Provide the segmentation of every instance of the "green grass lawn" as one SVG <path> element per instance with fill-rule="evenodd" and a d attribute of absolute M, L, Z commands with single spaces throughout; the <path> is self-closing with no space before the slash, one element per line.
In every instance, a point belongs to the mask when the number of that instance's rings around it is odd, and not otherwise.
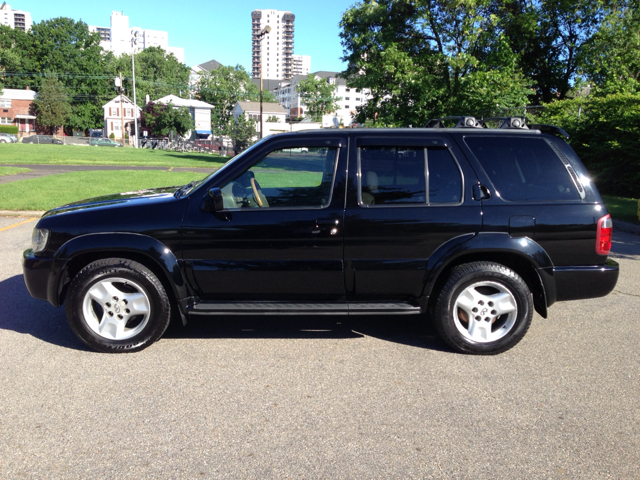
<path fill-rule="evenodd" d="M 28 168 L 10 167 L 0 167 L 0 176 L 14 175 L 19 173 L 23 173 L 31 171 L 32 170 Z"/>
<path fill-rule="evenodd" d="M 146 149 L 92 147 L 88 146 L 64 145 L 10 144 L 0 143 L 0 165 L 23 164 L 87 165 L 113 165 L 146 166 L 187 167 L 217 168 L 228 161 L 230 157 L 221 157 L 216 154 L 185 153 Z"/>
<path fill-rule="evenodd" d="M 617 219 L 637 224 L 640 224 L 638 217 L 638 199 L 627 198 L 602 195 L 605 204 L 614 221 Z"/>
<path fill-rule="evenodd" d="M 53 175 L 7 183 L 0 185 L 0 210 L 46 210 L 72 202 L 97 196 L 149 188 L 182 185 L 206 176 L 200 173 L 186 172 L 152 171 L 84 171 Z"/>

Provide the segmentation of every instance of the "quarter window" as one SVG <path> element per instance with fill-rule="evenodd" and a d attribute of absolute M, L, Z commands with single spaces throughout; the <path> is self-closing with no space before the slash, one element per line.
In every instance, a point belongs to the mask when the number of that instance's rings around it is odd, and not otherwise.
<path fill-rule="evenodd" d="M 294 208 L 323 207 L 329 204 L 333 182 L 338 147 L 299 147 L 274 150 L 222 188 L 223 201 L 225 209 L 237 209 L 261 207 L 275 207 Z"/>

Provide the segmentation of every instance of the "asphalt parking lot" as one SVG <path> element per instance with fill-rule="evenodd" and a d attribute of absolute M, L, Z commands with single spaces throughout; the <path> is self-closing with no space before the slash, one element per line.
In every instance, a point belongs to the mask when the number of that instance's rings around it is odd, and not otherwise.
<path fill-rule="evenodd" d="M 521 344 L 494 358 L 452 354 L 425 321 L 411 317 L 200 318 L 185 327 L 172 327 L 158 343 L 139 353 L 124 355 L 97 354 L 84 347 L 67 326 L 64 311 L 28 296 L 21 274 L 21 251 L 28 247 L 35 219 L 0 216 L 0 478 L 244 478 L 568 478 L 640 479 L 640 236 L 617 231 L 614 236 L 614 258 L 621 263 L 621 276 L 614 293 L 602 299 L 555 304 L 547 320 L 537 316 Z"/>

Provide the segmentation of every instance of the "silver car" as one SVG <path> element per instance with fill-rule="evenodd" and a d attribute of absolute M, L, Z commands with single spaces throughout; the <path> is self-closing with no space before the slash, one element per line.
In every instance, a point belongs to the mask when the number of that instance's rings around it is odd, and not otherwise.
<path fill-rule="evenodd" d="M 18 138 L 14 135 L 8 133 L 0 132 L 0 143 L 16 143 Z"/>

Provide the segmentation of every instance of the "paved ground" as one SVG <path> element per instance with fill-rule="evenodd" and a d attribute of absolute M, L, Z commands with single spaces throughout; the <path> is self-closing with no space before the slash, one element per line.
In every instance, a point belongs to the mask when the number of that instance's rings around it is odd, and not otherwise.
<path fill-rule="evenodd" d="M 134 166 L 115 166 L 95 165 L 97 166 L 85 165 L 78 166 L 70 165 L 32 165 L 28 164 L 22 165 L 15 165 L 0 165 L 1 166 L 7 166 L 25 168 L 31 169 L 31 171 L 14 175 L 6 175 L 0 176 L 0 184 L 5 183 L 49 175 L 81 171 L 121 170 L 169 170 L 179 172 L 188 171 L 197 172 L 205 174 L 211 173 L 215 169 L 209 168 L 181 167 L 156 167 Z"/>
<path fill-rule="evenodd" d="M 640 338 L 640 236 L 616 232 L 613 255 L 622 263 L 622 274 L 615 292 L 606 298 L 553 305 L 549 319 L 536 318 L 525 339 L 514 349 L 495 357 L 464 356 L 450 352 L 427 326 L 415 318 L 204 318 L 171 330 L 161 341 L 139 354 L 107 355 L 90 352 L 70 333 L 63 311 L 28 296 L 22 281 L 20 258 L 36 220 L 0 217 L 0 468 L 0 478 L 261 478 L 595 478 L 640 479 L 640 356 L 637 352 Z"/>

